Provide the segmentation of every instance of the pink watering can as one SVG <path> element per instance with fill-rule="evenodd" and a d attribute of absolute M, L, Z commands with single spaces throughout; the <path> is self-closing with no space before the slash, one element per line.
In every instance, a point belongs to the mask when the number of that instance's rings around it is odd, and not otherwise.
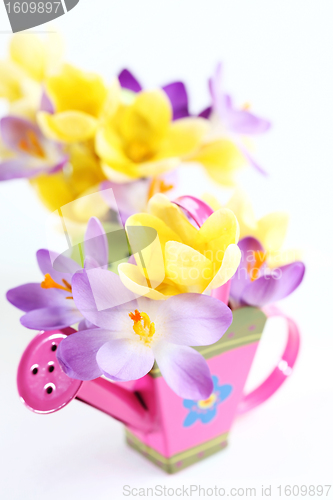
<path fill-rule="evenodd" d="M 300 338 L 298 329 L 295 323 L 274 307 L 262 310 L 252 307 L 244 307 L 233 311 L 233 323 L 220 340 L 214 345 L 195 347 L 207 360 L 213 378 L 214 390 L 207 400 L 198 401 L 184 400 L 175 394 L 165 382 L 156 364 L 147 376 L 130 383 L 114 383 L 102 378 L 83 382 L 69 378 L 61 369 L 56 357 L 56 351 L 61 340 L 75 331 L 71 328 L 39 333 L 26 348 L 19 365 L 17 379 L 18 391 L 22 400 L 29 409 L 37 413 L 51 413 L 61 409 L 75 399 L 82 401 L 125 423 L 127 443 L 167 472 L 172 473 L 182 469 L 224 448 L 227 444 L 229 431 L 235 418 L 264 402 L 275 392 L 292 372 L 299 350 Z M 244 388 L 266 321 L 269 316 L 282 316 L 287 320 L 288 334 L 285 350 L 278 365 L 261 385 L 251 393 L 244 396 Z M 202 224 L 212 211 L 207 205 L 192 197 L 181 197 L 175 203 L 188 212 L 198 225 Z M 229 283 L 214 291 L 215 297 L 227 303 Z"/>

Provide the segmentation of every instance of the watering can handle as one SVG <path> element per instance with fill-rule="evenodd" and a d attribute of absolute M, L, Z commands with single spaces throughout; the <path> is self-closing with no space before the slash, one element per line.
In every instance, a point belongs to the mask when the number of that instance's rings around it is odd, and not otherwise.
<path fill-rule="evenodd" d="M 284 382 L 291 374 L 298 355 L 300 343 L 300 334 L 296 323 L 274 306 L 269 306 L 263 309 L 267 317 L 277 316 L 282 317 L 287 321 L 288 329 L 288 334 L 287 343 L 283 354 L 278 364 L 265 381 L 258 387 L 247 395 L 245 395 L 238 408 L 238 414 L 243 414 L 261 404 L 273 395 Z M 209 205 L 193 196 L 182 196 L 173 201 L 177 205 L 188 213 L 197 224 L 200 227 L 213 212 Z M 211 295 L 228 304 L 230 285 L 230 281 L 219 288 L 212 290 Z"/>
<path fill-rule="evenodd" d="M 240 403 L 238 409 L 238 414 L 243 414 L 263 403 L 272 396 L 292 373 L 299 352 L 300 342 L 300 335 L 299 330 L 295 322 L 274 306 L 269 306 L 263 309 L 263 311 L 267 317 L 277 316 L 284 318 L 287 322 L 288 331 L 287 342 L 284 351 L 278 364 L 264 382 L 263 382 L 255 389 L 244 397 Z"/>

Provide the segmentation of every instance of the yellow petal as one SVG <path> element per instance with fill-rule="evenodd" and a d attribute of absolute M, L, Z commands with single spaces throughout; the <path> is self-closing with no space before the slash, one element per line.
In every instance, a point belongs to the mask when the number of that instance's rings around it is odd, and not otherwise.
<path fill-rule="evenodd" d="M 100 115 L 107 97 L 108 91 L 101 77 L 93 73 L 84 72 L 70 65 L 66 64 L 62 68 L 60 72 L 55 75 L 49 77 L 46 82 L 46 88 L 56 108 L 57 113 L 69 110 L 74 110 L 83 112 L 96 117 Z"/>
<path fill-rule="evenodd" d="M 91 116 L 85 113 L 77 111 L 65 111 L 67 112 L 58 113 L 53 115 L 43 112 L 39 112 L 37 116 L 37 121 L 43 132 L 48 138 L 68 143 L 87 140 L 93 136 L 97 127 L 97 120 Z"/>
<path fill-rule="evenodd" d="M 105 179 L 101 170 L 99 162 L 94 153 L 87 143 L 78 143 L 68 146 L 69 159 L 69 163 L 63 171 L 50 175 L 42 175 L 31 181 L 31 183 L 35 188 L 40 199 L 49 210 L 54 211 L 63 206 L 73 201 L 93 186 L 95 186 Z"/>
<path fill-rule="evenodd" d="M 202 293 L 212 279 L 213 275 L 213 265 L 211 261 L 194 249 L 181 243 L 174 241 L 168 241 L 165 247 L 165 264 L 166 276 L 171 280 L 178 285 L 185 287 L 188 292 Z"/>
<path fill-rule="evenodd" d="M 153 196 L 149 201 L 148 206 L 148 211 L 153 215 L 157 217 L 165 223 L 174 233 L 178 235 L 182 242 L 188 245 L 192 245 L 192 243 L 196 241 L 198 234 L 198 230 L 194 227 L 176 204 L 171 202 L 165 195 L 158 193 Z"/>
<path fill-rule="evenodd" d="M 223 185 L 230 186 L 234 185 L 234 174 L 245 162 L 244 157 L 233 143 L 228 140 L 218 140 L 203 145 L 198 152 L 188 158 L 187 160 L 199 162 L 206 168 L 209 175 L 216 181 Z"/>
<path fill-rule="evenodd" d="M 206 203 L 215 211 L 223 207 L 222 206 L 222 205 L 216 197 L 209 193 L 204 193 L 201 197 L 202 201 L 203 201 Z"/>
<path fill-rule="evenodd" d="M 46 54 L 42 39 L 39 37 L 31 33 L 27 34 L 21 33 L 17 33 L 12 37 L 9 50 L 11 59 L 16 63 L 32 78 L 40 82 L 44 78 L 46 65 Z"/>
<path fill-rule="evenodd" d="M 242 238 L 249 235 L 254 235 L 254 233 L 257 229 L 257 224 L 252 206 L 249 198 L 245 191 L 238 188 L 228 202 L 226 207 L 233 211 L 236 216 L 240 226 L 240 237 Z"/>
<path fill-rule="evenodd" d="M 209 127 L 206 120 L 199 118 L 184 118 L 176 121 L 171 124 L 168 132 L 159 149 L 157 156 L 160 157 L 172 156 L 179 157 L 190 154 L 198 148 Z"/>
<path fill-rule="evenodd" d="M 126 263 L 121 263 L 123 264 L 119 264 L 118 269 L 119 276 L 123 284 L 131 291 L 139 296 L 144 296 L 156 300 L 164 300 L 168 297 L 158 291 L 151 288 L 148 285 L 147 279 L 145 277 L 140 271 L 138 267 L 134 265 Z"/>
<path fill-rule="evenodd" d="M 227 247 L 224 253 L 223 259 L 220 267 L 218 271 L 208 286 L 205 291 L 209 291 L 219 287 L 226 283 L 236 272 L 240 262 L 241 256 L 241 252 L 239 248 L 236 244 L 232 244 Z"/>
<path fill-rule="evenodd" d="M 196 247 L 214 263 L 221 263 L 223 258 L 224 253 L 229 246 L 238 242 L 239 236 L 239 227 L 238 222 L 234 214 L 230 209 L 222 208 L 213 213 L 204 223 L 199 230 L 199 235 Z"/>
<path fill-rule="evenodd" d="M 126 222 L 126 229 L 130 226 L 144 226 L 152 228 L 156 230 L 158 235 L 160 244 L 161 244 L 163 254 L 166 242 L 172 240 L 176 241 L 181 242 L 181 240 L 175 232 L 170 228 L 161 220 L 157 217 L 153 215 L 144 213 L 138 213 L 140 214 L 135 214 L 129 217 Z"/>
<path fill-rule="evenodd" d="M 0 98 L 4 98 L 12 102 L 19 99 L 23 96 L 22 82 L 26 76 L 20 67 L 14 63 L 10 61 L 0 61 Z"/>
<path fill-rule="evenodd" d="M 171 106 L 165 93 L 159 89 L 152 91 L 143 91 L 137 94 L 133 104 L 126 106 L 120 120 L 119 129 L 124 141 L 128 144 L 128 148 L 132 148 L 136 145 L 141 145 L 149 150 L 155 148 L 157 143 L 161 141 L 165 135 L 168 129 L 171 120 L 172 114 Z"/>
<path fill-rule="evenodd" d="M 95 145 L 97 154 L 102 158 L 104 162 L 108 164 L 112 167 L 121 166 L 122 170 L 126 171 L 126 166 L 132 164 L 128 158 L 123 151 L 123 144 L 121 139 L 119 136 L 111 127 L 106 126 L 98 129 L 95 139 Z"/>
<path fill-rule="evenodd" d="M 267 215 L 261 218 L 258 222 L 258 228 L 256 233 L 256 237 L 260 240 L 266 251 L 270 252 L 279 250 L 284 242 L 288 226 L 289 221 L 289 217 L 287 213 L 283 212 L 274 212 Z"/>

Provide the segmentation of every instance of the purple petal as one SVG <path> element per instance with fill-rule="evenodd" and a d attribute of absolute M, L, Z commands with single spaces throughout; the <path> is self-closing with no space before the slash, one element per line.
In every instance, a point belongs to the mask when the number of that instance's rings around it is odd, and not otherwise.
<path fill-rule="evenodd" d="M 301 262 L 295 262 L 290 264 L 274 269 L 270 275 L 262 276 L 247 285 L 244 290 L 241 298 L 243 303 L 246 304 L 257 307 L 261 307 L 273 302 L 281 300 L 290 294 L 299 286 L 303 279 L 305 270 L 305 265 Z"/>
<path fill-rule="evenodd" d="M 15 116 L 4 116 L 0 121 L 0 131 L 2 139 L 6 147 L 20 154 L 24 154 L 24 152 L 20 146 L 21 141 L 25 140 L 29 141 L 29 133 L 33 133 L 37 138 L 38 140 L 42 140 L 42 135 L 40 131 L 36 125 L 28 120 Z"/>
<path fill-rule="evenodd" d="M 28 312 L 37 309 L 48 307 L 54 305 L 59 305 L 63 304 L 63 300 L 66 300 L 59 290 L 53 289 L 42 289 L 40 283 L 28 283 L 9 290 L 6 295 L 8 301 L 13 305 L 24 312 Z"/>
<path fill-rule="evenodd" d="M 36 254 L 39 267 L 43 275 L 50 274 L 53 279 L 59 284 L 62 284 L 62 280 L 64 279 L 70 282 L 74 273 L 82 269 L 75 261 L 65 256 L 57 254 L 56 252 L 50 251 L 46 249 L 39 249 Z"/>
<path fill-rule="evenodd" d="M 209 119 L 210 116 L 212 111 L 212 107 L 211 106 L 206 108 L 197 116 L 207 119 Z"/>
<path fill-rule="evenodd" d="M 153 350 L 154 352 L 158 366 L 166 382 L 176 394 L 185 399 L 200 400 L 208 398 L 212 392 L 214 387 L 209 368 L 207 363 L 200 353 L 189 347 L 176 345 L 166 342 L 161 342 L 159 346 Z"/>
<path fill-rule="evenodd" d="M 134 294 L 124 287 L 118 275 L 106 270 L 99 268 L 77 273 L 73 276 L 72 285 L 73 295 L 76 306 L 81 312 L 85 318 L 95 325 L 112 330 L 119 330 L 119 322 L 122 315 L 118 313 L 123 311 L 120 304 L 125 304 L 133 310 L 137 307 Z"/>
<path fill-rule="evenodd" d="M 267 176 L 268 175 L 266 171 L 256 162 L 252 156 L 248 151 L 243 145 L 240 141 L 237 141 L 236 144 L 239 149 L 242 153 L 246 159 L 257 171 L 263 175 Z"/>
<path fill-rule="evenodd" d="M 110 340 L 110 333 L 106 330 L 96 328 L 78 332 L 71 335 L 64 339 L 59 345 L 57 352 L 57 357 L 62 368 L 67 375 L 73 378 L 81 380 L 92 380 L 102 375 L 102 371 L 96 360 L 96 355 L 98 351 L 104 344 Z"/>
<path fill-rule="evenodd" d="M 271 126 L 269 121 L 256 116 L 253 114 L 245 110 L 238 110 L 234 109 L 229 112 L 228 116 L 228 120 L 229 126 L 231 131 L 241 134 L 247 135 L 260 134 L 268 131 Z"/>
<path fill-rule="evenodd" d="M 97 262 L 98 266 L 107 269 L 108 263 L 108 243 L 106 235 L 102 225 L 99 220 L 95 217 L 91 217 L 88 223 L 85 235 L 84 244 L 85 256 L 93 259 Z"/>
<path fill-rule="evenodd" d="M 121 381 L 135 380 L 141 378 L 149 372 L 153 366 L 154 362 L 154 357 L 152 349 L 140 341 L 125 339 L 116 339 L 110 341 L 102 346 L 98 352 L 96 357 L 98 365 L 102 369 L 104 376 Z"/>
<path fill-rule="evenodd" d="M 68 301 L 64 298 L 64 302 L 71 302 L 73 304 L 66 306 L 55 306 L 36 309 L 26 313 L 20 320 L 22 325 L 28 328 L 36 330 L 52 330 L 64 328 L 75 324 L 82 319 L 82 315 L 75 307 L 72 300 Z"/>
<path fill-rule="evenodd" d="M 259 251 L 264 252 L 264 248 L 258 240 L 252 237 L 245 237 L 239 241 L 238 245 L 241 251 L 241 259 L 240 264 L 236 272 L 231 281 L 230 296 L 238 303 L 240 303 L 243 292 L 246 286 L 251 283 L 251 279 L 249 274 L 247 270 L 247 265 L 249 261 L 253 255 L 253 251 Z"/>
<path fill-rule="evenodd" d="M 167 333 L 164 340 L 175 344 L 191 346 L 208 345 L 215 343 L 219 340 L 232 323 L 232 312 L 224 303 L 212 297 L 204 295 L 191 293 L 187 293 L 174 296 L 161 303 L 159 313 L 164 319 L 164 327 Z"/>
<path fill-rule="evenodd" d="M 173 111 L 173 120 L 175 120 L 186 117 L 190 116 L 188 109 L 188 97 L 187 93 L 186 88 L 183 82 L 173 82 L 161 88 L 167 95 L 171 103 Z"/>
<path fill-rule="evenodd" d="M 40 111 L 42 111 L 52 114 L 55 112 L 55 108 L 51 100 L 45 90 L 46 89 L 43 89 L 40 105 Z"/>
<path fill-rule="evenodd" d="M 43 172 L 49 169 L 46 167 L 40 167 L 32 166 L 27 157 L 21 158 L 10 159 L 0 163 L 0 181 L 4 181 L 13 179 L 24 178 L 31 178 L 41 174 Z"/>
<path fill-rule="evenodd" d="M 132 91 L 137 93 L 141 91 L 142 87 L 138 81 L 130 71 L 126 69 L 124 69 L 119 73 L 118 77 L 121 87 Z"/>
<path fill-rule="evenodd" d="M 78 331 L 81 331 L 94 328 L 94 329 L 98 327 L 95 325 L 94 325 L 86 319 L 85 318 L 81 320 L 78 325 Z"/>

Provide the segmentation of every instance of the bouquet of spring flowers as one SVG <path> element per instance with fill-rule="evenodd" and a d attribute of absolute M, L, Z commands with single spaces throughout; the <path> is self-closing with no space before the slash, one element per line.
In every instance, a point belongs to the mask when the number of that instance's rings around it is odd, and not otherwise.
<path fill-rule="evenodd" d="M 8 99 L 8 114 L 0 120 L 1 148 L 0 180 L 27 178 L 47 208 L 58 213 L 67 237 L 71 231 L 71 220 L 85 226 L 84 238 L 64 253 L 45 248 L 37 251 L 37 261 L 42 274 L 40 282 L 24 284 L 8 291 L 7 300 L 24 312 L 20 322 L 26 327 L 41 332 L 26 349 L 19 368 L 18 386 L 21 397 L 29 408 L 42 414 L 60 409 L 75 396 L 123 421 L 127 427 L 127 439 L 131 445 L 169 472 L 173 472 L 223 447 L 234 417 L 265 399 L 281 385 L 280 374 L 289 374 L 297 356 L 299 339 L 296 324 L 288 317 L 289 338 L 283 366 L 260 391 L 242 401 L 244 385 L 267 317 L 278 313 L 275 303 L 293 292 L 302 281 L 305 268 L 296 253 L 282 249 L 288 221 L 284 213 L 271 213 L 257 221 L 245 193 L 237 189 L 225 207 L 210 195 L 201 200 L 190 195 L 176 197 L 177 171 L 191 168 L 192 163 L 200 164 L 220 186 L 235 186 L 235 174 L 242 164 L 250 163 L 260 174 L 265 173 L 247 149 L 246 136 L 267 132 L 270 122 L 254 115 L 247 107 L 237 108 L 223 88 L 223 67 L 219 64 L 209 81 L 210 103 L 198 116 L 191 114 L 185 84 L 174 82 L 153 90 L 145 90 L 129 70 L 124 70 L 108 84 L 98 75 L 80 70 L 64 62 L 59 37 L 46 41 L 32 35 L 18 34 L 12 38 L 9 60 L 0 63 L 0 96 Z"/>

